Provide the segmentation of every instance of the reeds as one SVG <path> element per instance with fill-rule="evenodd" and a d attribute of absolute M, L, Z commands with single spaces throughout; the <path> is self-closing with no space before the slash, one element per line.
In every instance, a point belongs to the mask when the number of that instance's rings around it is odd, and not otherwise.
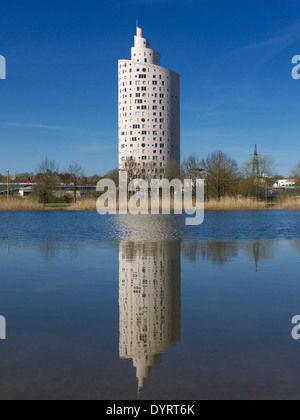
<path fill-rule="evenodd" d="M 76 203 L 71 204 L 68 210 L 75 211 L 96 211 L 96 200 L 94 199 L 86 199 L 88 200 L 80 201 L 79 201 Z"/>
<path fill-rule="evenodd" d="M 300 202 L 298 198 L 293 196 L 284 196 L 282 197 L 278 197 L 278 198 L 275 203 L 274 207 L 275 209 L 284 210 L 300 210 Z"/>
<path fill-rule="evenodd" d="M 283 197 L 279 197 L 275 202 L 269 203 L 262 201 L 257 201 L 256 199 L 246 198 L 235 199 L 229 198 L 224 198 L 219 201 L 217 200 L 210 200 L 205 203 L 205 211 L 233 211 L 237 210 L 246 211 L 254 211 L 271 209 L 280 210 L 300 210 L 300 200 L 295 197 L 289 196 L 285 196 Z M 0 211 L 36 211 L 53 210 L 53 207 L 46 207 L 33 198 L 23 198 L 11 197 L 8 201 L 6 197 L 0 198 Z M 83 211 L 96 211 L 96 199 L 87 199 L 70 205 L 69 207 L 59 208 L 60 210 Z M 174 201 L 171 199 L 171 211 L 174 211 Z M 160 200 L 159 210 L 162 210 L 162 201 Z M 149 200 L 149 210 L 151 210 L 151 200 Z M 119 205 L 117 205 L 117 210 L 119 210 Z M 126 205 L 121 208 L 126 208 Z M 180 208 L 181 206 L 177 206 L 175 207 Z"/>
<path fill-rule="evenodd" d="M 224 198 L 219 201 L 217 200 L 211 200 L 205 203 L 205 211 L 220 211 L 243 210 L 263 210 L 269 208 L 268 204 L 265 202 L 258 201 L 254 199 L 246 198 L 234 200 L 231 198 Z M 79 211 L 96 211 L 96 203 L 95 199 L 88 199 L 90 200 L 80 201 L 71 205 L 68 210 Z M 175 205 L 173 200 L 171 200 L 171 211 L 174 211 Z M 126 204 L 121 206 L 117 205 L 117 209 L 118 211 L 120 206 L 122 209 L 126 208 Z M 159 211 L 162 209 L 162 200 L 160 199 Z M 149 198 L 149 206 L 148 210 L 151 210 L 151 201 Z M 177 204 L 176 209 L 181 207 Z M 186 210 L 191 210 L 190 208 Z"/>
<path fill-rule="evenodd" d="M 264 210 L 270 208 L 267 202 L 255 200 L 251 198 L 247 198 L 233 199 L 229 197 L 223 198 L 219 201 L 217 200 L 210 200 L 205 203 L 205 211 L 229 211 L 240 210 L 247 211 L 245 210 L 251 211 Z"/>

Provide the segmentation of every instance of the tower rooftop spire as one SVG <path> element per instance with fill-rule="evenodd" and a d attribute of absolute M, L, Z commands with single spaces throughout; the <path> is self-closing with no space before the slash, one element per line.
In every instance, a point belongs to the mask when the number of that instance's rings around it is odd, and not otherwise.
<path fill-rule="evenodd" d="M 144 33 L 143 29 L 137 26 L 136 30 L 137 30 L 135 37 L 134 46 L 136 48 L 150 48 L 150 42 L 145 38 L 144 37 Z"/>

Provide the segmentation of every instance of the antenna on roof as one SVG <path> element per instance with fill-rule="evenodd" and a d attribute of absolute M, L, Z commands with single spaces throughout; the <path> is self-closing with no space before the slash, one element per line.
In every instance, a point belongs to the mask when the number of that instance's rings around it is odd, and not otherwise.
<path fill-rule="evenodd" d="M 136 28 L 140 27 L 139 26 L 139 22 L 137 18 L 136 20 Z"/>

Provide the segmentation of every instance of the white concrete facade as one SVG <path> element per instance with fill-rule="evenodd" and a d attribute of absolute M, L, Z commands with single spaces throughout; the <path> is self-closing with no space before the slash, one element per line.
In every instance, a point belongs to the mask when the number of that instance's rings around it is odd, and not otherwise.
<path fill-rule="evenodd" d="M 135 38 L 134 46 L 131 50 L 131 60 L 119 60 L 119 168 L 124 170 L 127 159 L 134 160 L 140 167 L 144 167 L 151 163 L 162 178 L 167 162 L 176 161 L 180 166 L 180 75 L 160 66 L 160 53 L 150 48 L 150 42 L 144 38 L 143 29 L 137 28 L 137 34 Z"/>
<path fill-rule="evenodd" d="M 294 187 L 296 184 L 295 180 L 289 179 L 281 179 L 283 180 L 279 180 L 272 186 L 275 188 L 280 188 Z"/>

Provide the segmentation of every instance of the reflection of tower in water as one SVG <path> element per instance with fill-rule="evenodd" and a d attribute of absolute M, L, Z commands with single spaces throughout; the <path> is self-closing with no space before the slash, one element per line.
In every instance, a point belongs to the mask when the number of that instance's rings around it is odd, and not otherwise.
<path fill-rule="evenodd" d="M 154 242 L 124 242 L 119 245 L 119 275 L 120 339 L 120 357 L 124 359 L 132 358 L 140 390 L 143 386 L 145 381 L 150 374 L 153 366 L 161 363 L 161 354 L 170 346 L 181 339 L 181 297 L 180 292 L 181 274 L 180 241 L 158 241 Z"/>

